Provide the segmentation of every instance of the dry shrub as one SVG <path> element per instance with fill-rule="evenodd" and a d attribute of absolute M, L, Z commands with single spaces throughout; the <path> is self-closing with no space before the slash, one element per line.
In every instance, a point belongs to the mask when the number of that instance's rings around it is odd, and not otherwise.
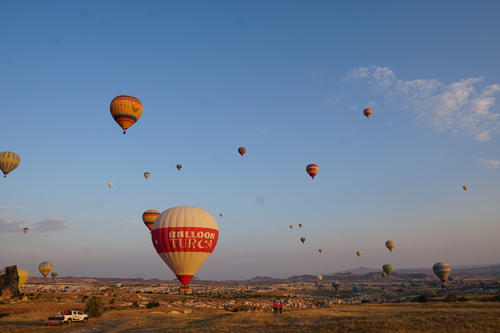
<path fill-rule="evenodd" d="M 104 312 L 104 304 L 101 298 L 98 298 L 94 296 L 92 296 L 87 302 L 85 307 L 85 311 L 89 316 L 90 317 L 97 317 L 101 316 Z"/>

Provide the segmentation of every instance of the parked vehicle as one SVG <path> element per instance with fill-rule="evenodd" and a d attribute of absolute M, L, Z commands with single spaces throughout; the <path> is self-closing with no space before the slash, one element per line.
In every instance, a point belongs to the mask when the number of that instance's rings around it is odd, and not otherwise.
<path fill-rule="evenodd" d="M 46 325 L 50 325 L 52 326 L 57 325 L 61 325 L 65 323 L 78 322 L 86 322 L 88 319 L 88 315 L 77 310 L 66 310 L 49 318 L 46 324 Z"/>

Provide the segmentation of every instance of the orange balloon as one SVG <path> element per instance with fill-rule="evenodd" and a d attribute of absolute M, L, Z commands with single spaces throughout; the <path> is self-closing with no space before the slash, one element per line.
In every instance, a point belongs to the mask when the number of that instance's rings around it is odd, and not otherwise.
<path fill-rule="evenodd" d="M 367 108 L 363 110 L 363 114 L 368 118 L 370 118 L 370 117 L 372 114 L 372 110 L 369 108 Z"/>
<path fill-rule="evenodd" d="M 123 134 L 125 134 L 127 129 L 133 125 L 138 121 L 142 114 L 143 109 L 142 104 L 139 99 L 129 95 L 120 95 L 113 99 L 110 105 L 110 110 L 111 114 L 114 119 L 123 130 Z"/>
<path fill-rule="evenodd" d="M 304 238 L 306 237 L 301 237 L 300 240 L 303 244 L 304 243 L 306 239 Z"/>
<path fill-rule="evenodd" d="M 316 175 L 317 175 L 319 168 L 316 164 L 308 164 L 306 168 L 306 172 L 310 175 L 313 180 Z"/>
<path fill-rule="evenodd" d="M 242 156 L 246 153 L 246 148 L 242 146 L 243 147 L 239 147 L 238 149 L 238 153 Z"/>

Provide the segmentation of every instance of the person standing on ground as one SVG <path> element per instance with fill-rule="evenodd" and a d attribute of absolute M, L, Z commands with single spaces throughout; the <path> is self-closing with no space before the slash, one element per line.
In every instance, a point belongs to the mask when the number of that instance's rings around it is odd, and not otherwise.
<path fill-rule="evenodd" d="M 273 309 L 275 314 L 277 314 L 278 309 L 278 305 L 276 300 L 274 300 L 273 303 Z"/>
<path fill-rule="evenodd" d="M 284 302 L 280 301 L 279 305 L 279 309 L 280 315 L 283 311 L 283 303 Z"/>

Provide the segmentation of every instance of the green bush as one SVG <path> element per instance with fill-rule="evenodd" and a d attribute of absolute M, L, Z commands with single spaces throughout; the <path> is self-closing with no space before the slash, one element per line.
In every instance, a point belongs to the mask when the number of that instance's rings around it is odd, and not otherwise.
<path fill-rule="evenodd" d="M 156 307 L 158 307 L 160 305 L 159 302 L 155 301 L 151 301 L 146 304 L 146 308 L 150 309 Z"/>
<path fill-rule="evenodd" d="M 85 311 L 89 316 L 90 317 L 97 317 L 101 316 L 104 312 L 104 305 L 102 299 L 94 296 L 92 296 L 87 302 L 85 307 Z"/>

